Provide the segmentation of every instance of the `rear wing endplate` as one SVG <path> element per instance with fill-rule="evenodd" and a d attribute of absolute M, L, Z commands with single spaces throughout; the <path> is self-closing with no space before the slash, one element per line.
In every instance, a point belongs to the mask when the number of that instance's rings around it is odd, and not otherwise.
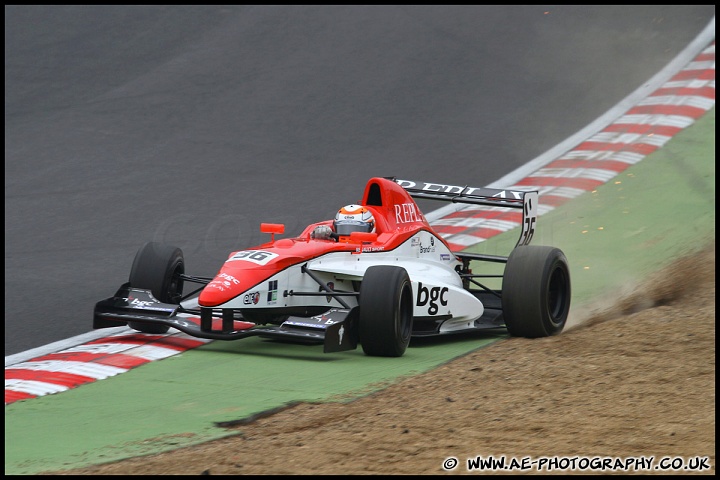
<path fill-rule="evenodd" d="M 479 187 L 463 186 L 398 179 L 394 177 L 388 177 L 402 187 L 414 198 L 438 200 L 453 203 L 481 205 L 497 208 L 518 209 L 522 210 L 521 233 L 516 246 L 527 245 L 531 242 L 534 233 L 538 212 L 538 191 L 525 191 Z"/>

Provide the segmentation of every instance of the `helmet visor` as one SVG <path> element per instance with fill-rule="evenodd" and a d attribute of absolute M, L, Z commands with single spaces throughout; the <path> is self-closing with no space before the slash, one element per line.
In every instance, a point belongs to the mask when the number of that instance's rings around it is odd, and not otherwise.
<path fill-rule="evenodd" d="M 335 222 L 336 233 L 341 236 L 349 236 L 353 232 L 369 232 L 373 229 L 373 224 L 367 222 L 348 220 L 344 220 Z"/>

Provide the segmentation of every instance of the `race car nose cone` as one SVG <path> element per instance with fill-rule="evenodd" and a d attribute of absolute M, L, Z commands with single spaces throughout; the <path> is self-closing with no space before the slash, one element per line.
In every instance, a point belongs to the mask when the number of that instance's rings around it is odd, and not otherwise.
<path fill-rule="evenodd" d="M 234 296 L 228 293 L 227 289 L 223 289 L 218 286 L 212 286 L 212 281 L 200 294 L 198 298 L 198 302 L 200 306 L 209 307 L 214 307 L 222 304 L 230 300 Z"/>
<path fill-rule="evenodd" d="M 241 295 L 247 296 L 248 300 L 254 303 L 258 302 L 260 298 L 260 292 L 268 288 L 263 286 L 263 281 L 267 279 L 269 275 L 273 273 L 274 269 L 250 268 L 241 269 L 235 265 L 239 262 L 234 261 L 230 261 L 230 266 L 226 265 L 216 277 L 203 289 L 198 298 L 198 302 L 201 306 L 208 307 L 216 307 L 227 303 Z"/>
<path fill-rule="evenodd" d="M 228 302 L 242 292 L 243 288 L 240 281 L 235 276 L 222 271 L 203 289 L 198 298 L 198 302 L 201 306 L 214 307 Z"/>

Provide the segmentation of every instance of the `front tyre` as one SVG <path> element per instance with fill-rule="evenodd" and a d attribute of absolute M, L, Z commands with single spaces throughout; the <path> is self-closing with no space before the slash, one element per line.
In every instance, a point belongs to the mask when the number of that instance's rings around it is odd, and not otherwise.
<path fill-rule="evenodd" d="M 532 338 L 545 337 L 559 334 L 565 326 L 569 312 L 571 296 L 571 286 L 568 262 L 563 252 L 558 248 L 543 246 L 521 246 L 515 248 L 508 258 L 502 281 L 502 306 L 506 327 L 512 336 Z"/>
<path fill-rule="evenodd" d="M 183 282 L 181 276 L 184 272 L 184 258 L 182 250 L 176 247 L 155 242 L 148 242 L 138 250 L 132 266 L 129 281 L 132 287 L 151 290 L 154 297 L 162 303 L 179 304 L 182 296 Z M 169 330 L 169 326 L 142 323 L 138 322 L 128 322 L 128 326 L 143 333 L 156 334 L 164 334 Z"/>
<path fill-rule="evenodd" d="M 403 355 L 409 343 L 412 331 L 413 309 L 413 303 L 412 284 L 406 271 L 403 267 L 387 266 L 370 266 L 366 271 L 360 287 L 359 306 L 358 338 L 365 354 L 370 356 L 399 357 Z"/>

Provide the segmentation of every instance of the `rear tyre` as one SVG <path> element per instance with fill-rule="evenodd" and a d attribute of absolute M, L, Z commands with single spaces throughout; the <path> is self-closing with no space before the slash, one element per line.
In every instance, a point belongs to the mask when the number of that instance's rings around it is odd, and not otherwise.
<path fill-rule="evenodd" d="M 365 354 L 370 356 L 399 357 L 403 355 L 409 343 L 412 331 L 413 309 L 413 303 L 412 284 L 406 271 L 403 267 L 387 266 L 371 266 L 366 271 L 360 287 L 358 338 Z"/>
<path fill-rule="evenodd" d="M 129 281 L 132 287 L 151 290 L 154 297 L 162 303 L 179 304 L 182 296 L 183 281 L 179 276 L 184 273 L 184 258 L 182 250 L 176 247 L 155 242 L 148 242 L 138 250 L 132 266 Z M 149 324 L 137 322 L 128 322 L 128 326 L 143 333 L 156 334 L 164 334 L 169 330 L 169 326 Z"/>
<path fill-rule="evenodd" d="M 571 297 L 571 284 L 567 259 L 561 249 L 544 246 L 521 246 L 514 249 L 509 257 L 505 268 L 502 285 L 502 308 L 507 329 L 512 336 L 532 338 L 545 337 L 559 334 L 565 326 L 569 312 Z"/>

